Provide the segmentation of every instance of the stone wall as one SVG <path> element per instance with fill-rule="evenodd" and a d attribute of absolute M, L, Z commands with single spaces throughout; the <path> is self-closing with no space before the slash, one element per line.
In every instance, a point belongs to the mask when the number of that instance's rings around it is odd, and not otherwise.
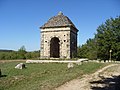
<path fill-rule="evenodd" d="M 70 37 L 70 56 L 72 57 L 76 57 L 77 51 L 77 33 L 75 29 L 73 28 L 71 28 Z"/>
<path fill-rule="evenodd" d="M 60 42 L 59 41 L 60 49 L 60 53 L 59 51 L 60 55 L 60 58 L 70 58 L 70 28 L 51 28 L 49 29 L 42 29 L 41 32 L 41 56 L 46 57 L 48 57 L 49 59 L 50 55 L 50 42 L 52 38 L 57 37 L 58 38 Z"/>

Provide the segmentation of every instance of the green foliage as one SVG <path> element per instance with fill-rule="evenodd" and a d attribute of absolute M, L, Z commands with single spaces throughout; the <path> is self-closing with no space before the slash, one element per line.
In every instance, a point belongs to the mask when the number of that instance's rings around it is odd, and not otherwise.
<path fill-rule="evenodd" d="M 80 46 L 76 49 L 78 49 L 77 52 L 77 56 L 80 58 L 86 58 L 87 49 L 86 44 L 81 46 Z"/>
<path fill-rule="evenodd" d="M 5 59 L 5 54 L 6 53 L 2 52 L 0 54 L 0 59 L 3 60 Z"/>
<path fill-rule="evenodd" d="M 6 77 L 0 77 L 0 90 L 54 90 L 54 88 L 62 84 L 63 84 L 68 81 L 77 77 L 82 77 L 82 75 L 92 73 L 104 66 L 105 66 L 105 64 L 99 63 L 84 63 L 81 65 L 75 65 L 73 68 L 69 69 L 67 68 L 67 64 L 50 63 L 44 64 L 26 64 L 27 68 L 22 70 L 19 70 L 14 68 L 14 66 L 21 62 L 11 62 L 7 63 L 0 63 L 0 67 L 2 72 L 2 75 L 6 75 Z"/>
<path fill-rule="evenodd" d="M 40 55 L 40 51 L 27 52 L 25 48 L 25 46 L 23 46 L 17 51 L 5 51 L 7 50 L 3 51 L 5 50 L 0 51 L 0 60 L 8 60 L 21 59 L 39 59 Z"/>
<path fill-rule="evenodd" d="M 95 36 L 96 40 L 97 38 L 98 52 L 98 57 L 102 59 L 109 59 L 110 50 L 112 50 L 112 59 L 120 60 L 119 52 L 120 50 L 120 16 L 116 18 L 115 19 L 111 18 L 107 20 L 106 21 L 105 23 L 99 26 L 97 30 L 97 34 Z"/>
<path fill-rule="evenodd" d="M 78 50 L 78 57 L 81 58 L 95 59 L 97 59 L 97 53 L 96 40 L 94 39 L 91 39 L 87 40 L 86 44 L 85 44 L 80 47 L 79 45 Z"/>
<path fill-rule="evenodd" d="M 39 59 L 40 55 L 40 51 L 35 51 L 31 52 L 27 52 L 25 55 L 26 59 L 31 59 L 29 58 L 35 59 Z"/>
<path fill-rule="evenodd" d="M 25 54 L 26 54 L 26 50 L 25 46 L 22 46 L 18 51 L 18 58 L 21 59 L 26 59 Z"/>
<path fill-rule="evenodd" d="M 78 47 L 78 57 L 83 58 L 93 59 L 97 59 L 98 57 L 98 59 L 109 60 L 110 56 L 110 50 L 112 50 L 111 55 L 112 55 L 112 59 L 116 60 L 120 60 L 120 16 L 118 17 L 114 18 L 116 19 L 111 18 L 107 20 L 106 21 L 104 24 L 100 25 L 97 29 L 97 33 L 96 33 L 94 38 L 92 39 L 87 40 L 86 44 L 85 44 L 80 47 Z"/>
<path fill-rule="evenodd" d="M 20 52 L 25 53 L 26 51 L 26 49 L 24 45 L 17 51 Z"/>

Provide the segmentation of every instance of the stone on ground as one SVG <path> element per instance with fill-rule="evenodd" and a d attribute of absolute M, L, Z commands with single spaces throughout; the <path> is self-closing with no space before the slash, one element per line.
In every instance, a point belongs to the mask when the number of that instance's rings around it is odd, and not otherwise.
<path fill-rule="evenodd" d="M 26 68 L 26 67 L 24 63 L 20 63 L 16 65 L 15 68 L 18 69 L 22 69 Z"/>
<path fill-rule="evenodd" d="M 72 63 L 68 63 L 67 67 L 69 68 L 73 68 L 74 66 L 74 64 Z"/>

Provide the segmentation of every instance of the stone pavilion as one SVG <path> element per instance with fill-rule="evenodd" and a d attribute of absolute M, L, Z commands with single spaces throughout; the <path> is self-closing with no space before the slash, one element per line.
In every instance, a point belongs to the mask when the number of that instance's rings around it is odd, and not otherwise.
<path fill-rule="evenodd" d="M 47 21 L 44 25 L 40 27 L 41 31 L 41 58 L 71 58 L 75 56 L 77 52 L 77 34 L 78 30 L 75 26 L 70 19 L 61 12 L 59 12 L 58 15 L 54 16 Z"/>

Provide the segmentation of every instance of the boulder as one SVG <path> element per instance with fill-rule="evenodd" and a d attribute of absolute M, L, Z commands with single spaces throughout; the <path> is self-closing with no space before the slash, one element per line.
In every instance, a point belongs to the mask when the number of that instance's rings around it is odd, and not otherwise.
<path fill-rule="evenodd" d="M 26 67 L 24 63 L 20 63 L 16 65 L 15 68 L 18 69 L 22 69 L 26 68 Z"/>
<path fill-rule="evenodd" d="M 69 68 L 73 68 L 74 66 L 74 64 L 72 63 L 68 63 L 67 67 Z"/>

